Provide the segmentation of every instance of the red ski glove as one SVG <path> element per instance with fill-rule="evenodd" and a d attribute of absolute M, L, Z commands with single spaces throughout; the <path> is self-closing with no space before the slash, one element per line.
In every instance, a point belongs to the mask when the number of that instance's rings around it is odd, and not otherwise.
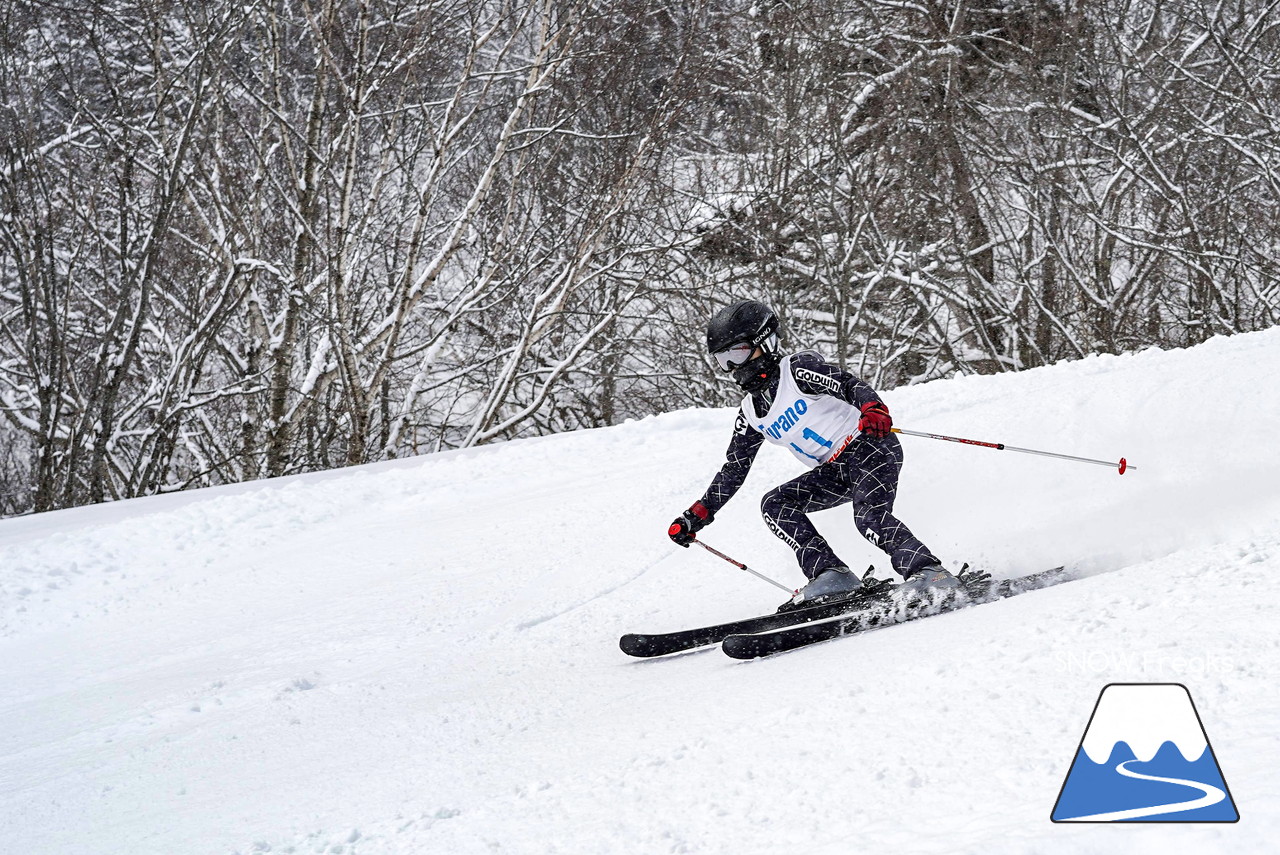
<path fill-rule="evenodd" d="M 881 401 L 871 401 L 861 407 L 862 416 L 859 422 L 858 427 L 861 432 L 875 439 L 882 439 L 890 434 L 892 426 L 892 419 L 886 406 Z"/>
<path fill-rule="evenodd" d="M 714 516 L 700 501 L 696 503 L 674 520 L 669 528 L 668 535 L 677 544 L 687 548 L 694 540 L 694 534 L 713 521 Z"/>

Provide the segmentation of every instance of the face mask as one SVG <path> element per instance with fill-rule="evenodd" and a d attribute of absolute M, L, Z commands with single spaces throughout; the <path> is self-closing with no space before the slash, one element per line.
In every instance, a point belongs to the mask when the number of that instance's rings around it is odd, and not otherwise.
<path fill-rule="evenodd" d="M 733 377 L 736 383 L 745 391 L 749 393 L 760 391 L 770 386 L 776 376 L 780 361 L 777 356 L 765 354 L 733 370 Z"/>

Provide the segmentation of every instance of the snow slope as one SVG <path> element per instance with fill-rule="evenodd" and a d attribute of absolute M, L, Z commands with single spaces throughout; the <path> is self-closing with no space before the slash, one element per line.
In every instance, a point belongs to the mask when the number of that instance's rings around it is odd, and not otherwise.
<path fill-rule="evenodd" d="M 668 521 L 701 493 L 720 460 L 734 417 L 730 410 L 678 412 L 610 428 L 336 472 L 0 521 L 0 853 L 51 853 L 716 853 L 1266 851 L 1280 835 L 1280 620 L 1280 458 L 1273 439 L 1280 420 L 1280 329 L 1176 351 L 1088 359 L 1021 374 L 958 379 L 888 392 L 898 425 L 1136 463 L 1133 473 L 908 437 L 898 513 L 941 555 L 1012 575 L 1066 561 L 1085 578 L 1053 589 L 758 662 L 736 663 L 714 649 L 658 661 L 628 660 L 615 645 L 621 632 L 671 629 L 773 609 L 779 592 L 701 551 L 676 549 L 664 536 Z M 1048 817 L 1101 687 L 1111 681 L 1183 682 L 1189 687 L 1243 819 L 1237 825 L 1054 826 Z M 703 537 L 791 585 L 801 582 L 787 551 L 758 521 L 759 494 L 798 472 L 790 454 L 766 446 L 745 489 Z M 817 522 L 851 564 L 887 563 L 853 531 L 847 508 L 820 513 Z"/>

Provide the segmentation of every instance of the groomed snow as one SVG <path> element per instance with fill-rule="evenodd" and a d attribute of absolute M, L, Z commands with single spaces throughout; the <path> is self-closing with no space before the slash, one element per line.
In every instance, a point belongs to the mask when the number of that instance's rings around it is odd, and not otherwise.
<path fill-rule="evenodd" d="M 899 426 L 1135 463 L 1133 473 L 908 437 L 898 514 L 947 561 L 971 561 L 1003 577 L 1067 562 L 1084 577 L 1054 589 L 761 661 L 739 664 L 713 649 L 660 661 L 629 660 L 616 646 L 622 632 L 669 630 L 773 609 L 779 592 L 701 551 L 676 548 L 664 536 L 670 519 L 700 495 L 720 461 L 732 424 L 732 410 L 682 411 L 606 429 L 307 476 L 0 521 L 0 851 L 25 855 L 183 853 L 644 853 L 1263 852 L 1280 837 L 1280 450 L 1280 329 L 1174 351 L 1091 358 L 1020 374 L 956 379 L 886 393 Z M 1063 826 L 1048 818 L 1101 687 L 1128 681 L 1187 684 L 1243 819 L 1236 825 Z M 786 549 L 758 520 L 758 496 L 799 471 L 788 453 L 767 446 L 743 492 L 704 534 L 705 541 L 792 585 L 801 582 Z M 821 513 L 817 522 L 853 566 L 887 563 L 853 531 L 847 508 Z"/>

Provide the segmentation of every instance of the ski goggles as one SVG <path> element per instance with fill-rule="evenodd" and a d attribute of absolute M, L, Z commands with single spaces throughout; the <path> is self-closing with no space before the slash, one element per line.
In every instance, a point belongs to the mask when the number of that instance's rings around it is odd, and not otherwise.
<path fill-rule="evenodd" d="M 747 342 L 734 345 L 723 351 L 714 353 L 714 357 L 721 370 L 728 372 L 744 365 L 750 358 L 757 346 Z"/>

